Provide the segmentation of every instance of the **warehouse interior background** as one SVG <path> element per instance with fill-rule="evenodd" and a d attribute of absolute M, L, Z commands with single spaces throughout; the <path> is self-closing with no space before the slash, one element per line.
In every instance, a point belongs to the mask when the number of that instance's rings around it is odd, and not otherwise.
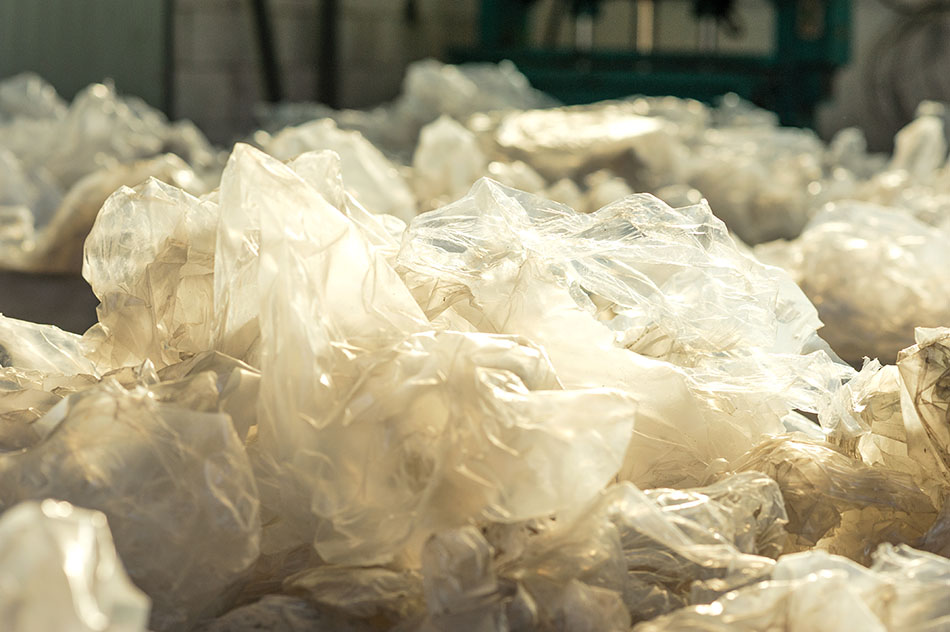
<path fill-rule="evenodd" d="M 68 99 L 87 84 L 111 77 L 121 93 L 138 95 L 173 118 L 190 118 L 216 143 L 227 144 L 255 127 L 255 105 L 268 98 L 268 75 L 262 64 L 256 5 L 266 8 L 273 44 L 281 98 L 290 101 L 322 101 L 339 108 L 367 108 L 397 96 L 406 66 L 412 61 L 428 57 L 446 60 L 451 50 L 476 45 L 479 31 L 480 0 L 209 0 L 4 0 L 0 5 L 0 78 L 31 69 L 47 79 Z M 835 74 L 829 97 L 816 111 L 815 127 L 825 139 L 841 128 L 854 125 L 864 129 L 872 149 L 887 150 L 895 131 L 909 120 L 921 99 L 950 98 L 950 81 L 940 69 L 947 59 L 945 7 L 931 3 L 901 5 L 894 0 L 854 0 L 850 7 L 850 61 Z M 734 12 L 741 32 L 717 38 L 720 52 L 762 54 L 772 45 L 776 3 L 771 0 L 735 0 Z M 691 1 L 671 0 L 656 3 L 655 48 L 672 52 L 696 50 L 699 35 Z M 592 36 L 597 47 L 622 48 L 629 43 L 636 3 L 625 0 L 599 2 Z M 532 2 L 528 27 L 537 34 L 551 10 L 557 10 L 556 0 Z M 332 67 L 332 79 L 323 72 Z M 562 40 L 571 35 L 563 28 Z"/>

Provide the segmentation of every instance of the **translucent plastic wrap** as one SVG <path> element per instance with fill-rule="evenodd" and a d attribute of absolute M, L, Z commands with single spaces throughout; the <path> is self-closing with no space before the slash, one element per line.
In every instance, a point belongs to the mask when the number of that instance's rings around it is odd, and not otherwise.
<path fill-rule="evenodd" d="M 291 169 L 250 148 L 238 148 L 229 163 L 222 186 L 222 222 L 251 233 L 260 227 L 259 261 L 250 257 L 241 233 L 228 233 L 228 251 L 220 241 L 216 265 L 237 271 L 230 277 L 256 278 L 260 297 L 231 285 L 244 296 L 225 294 L 225 331 L 240 331 L 256 318 L 260 322 L 262 373 L 260 443 L 265 454 L 274 461 L 284 515 L 327 561 L 357 563 L 388 561 L 404 546 L 417 551 L 422 539 L 435 528 L 455 526 L 478 514 L 513 520 L 550 512 L 594 495 L 618 470 L 636 407 L 628 396 L 611 390 L 562 391 L 541 350 L 515 338 L 455 332 L 431 332 L 426 318 L 396 274 L 355 225 Z M 586 462 L 585 475 L 557 484 L 560 462 Z M 246 313 L 237 299 L 261 306 L 259 315 Z M 400 528 L 380 532 L 377 524 L 387 518 Z M 378 467 L 366 472 L 349 464 L 375 461 Z M 532 458 L 523 454 L 532 445 Z"/>
<path fill-rule="evenodd" d="M 86 241 L 82 273 L 101 303 L 97 311 L 100 321 L 85 334 L 83 343 L 87 353 L 102 367 L 119 367 L 140 364 L 147 359 L 160 368 L 212 347 L 213 284 L 214 260 L 218 210 L 214 199 L 200 200 L 174 187 L 151 178 L 135 189 L 121 188 L 106 201 Z"/>
<path fill-rule="evenodd" d="M 0 522 L 0 583 L 4 587 L 0 599 L 0 625 L 9 632 L 32 632 L 38 630 L 54 630 L 73 632 L 146 632 L 150 601 L 128 578 L 117 555 L 105 517 L 102 513 L 74 507 L 65 502 L 46 499 L 41 502 L 24 502 L 4 512 Z"/>
<path fill-rule="evenodd" d="M 879 543 L 886 542 L 914 542 L 926 532 L 936 517 L 936 508 L 907 473 L 868 467 L 824 445 L 793 436 L 781 436 L 764 442 L 731 465 L 737 471 L 760 471 L 774 479 L 780 486 L 788 514 L 789 550 L 817 547 L 864 562 Z"/>
<path fill-rule="evenodd" d="M 674 171 L 666 176 L 676 181 L 677 158 L 684 158 L 685 148 L 680 146 L 676 137 L 667 131 L 662 120 L 639 115 L 630 104 L 607 104 L 509 113 L 501 119 L 493 136 L 499 150 L 512 158 L 525 161 L 546 177 L 553 180 L 565 177 L 579 177 L 608 165 L 632 179 L 646 180 L 645 171 L 658 172 L 665 168 Z"/>
<path fill-rule="evenodd" d="M 430 210 L 463 196 L 474 182 L 485 174 L 488 167 L 486 158 L 478 145 L 475 135 L 457 122 L 444 116 L 427 126 L 421 131 L 418 145 L 413 155 L 413 185 L 415 193 L 423 210 Z M 516 174 L 511 174 L 512 179 L 518 178 Z M 511 170 L 506 163 L 505 168 Z"/>
<path fill-rule="evenodd" d="M 851 622 L 895 630 L 942 617 L 922 585 L 943 586 L 941 560 L 905 548 L 881 549 L 871 571 L 825 553 L 781 555 L 817 547 L 867 563 L 879 543 L 910 544 L 941 553 L 949 550 L 943 375 L 950 365 L 946 331 L 922 330 L 895 368 L 870 363 L 859 373 L 839 361 L 818 335 L 818 312 L 788 274 L 751 257 L 703 201 L 676 208 L 648 194 L 630 195 L 588 213 L 482 178 L 460 200 L 404 221 L 364 206 L 348 179 L 346 158 L 330 150 L 303 153 L 286 163 L 240 143 L 225 166 L 219 190 L 197 197 L 157 180 L 116 191 L 105 204 L 86 244 L 84 273 L 100 299 L 99 324 L 82 337 L 0 317 L 0 509 L 28 499 L 59 498 L 106 513 L 124 566 L 153 602 L 153 630 L 339 629 L 413 631 L 624 630 L 655 618 L 657 626 L 789 626 Z M 438 133 L 419 161 L 438 183 L 459 187 L 477 170 L 438 164 L 440 142 L 467 146 L 474 133 L 444 118 L 427 130 Z M 668 113 L 682 134 L 701 134 L 708 110 L 677 101 L 645 100 L 622 106 L 639 117 Z M 527 188 L 545 190 L 545 178 L 527 164 L 494 160 L 484 168 Z M 600 169 L 588 175 L 589 190 L 560 186 L 569 198 L 619 187 L 618 175 Z M 740 104 L 721 114 L 723 124 L 763 125 L 761 114 Z M 669 200 L 694 201 L 696 191 L 678 184 L 663 190 Z M 893 611 L 885 598 L 907 576 Z M 863 611 L 837 620 L 843 603 Z M 917 596 L 921 610 L 904 610 Z"/>
<path fill-rule="evenodd" d="M 697 525 L 706 532 L 713 533 L 715 537 L 729 542 L 742 552 L 776 558 L 783 552 L 786 538 L 785 526 L 788 520 L 784 503 L 778 484 L 769 477 L 757 472 L 742 472 L 703 488 L 679 490 L 659 488 L 645 491 L 647 497 L 656 502 L 667 515 L 684 518 L 677 525 L 688 533 L 691 525 Z"/>
<path fill-rule="evenodd" d="M 342 175 L 348 189 L 366 208 L 375 213 L 388 213 L 408 222 L 416 213 L 416 199 L 405 180 L 392 163 L 358 132 L 339 130 L 332 120 L 324 119 L 292 128 L 286 128 L 263 143 L 264 149 L 270 154 L 282 160 L 288 160 L 308 151 L 329 149 L 338 153 L 341 158 Z"/>
<path fill-rule="evenodd" d="M 475 113 L 499 110 L 530 109 L 555 105 L 555 99 L 531 87 L 526 77 L 511 63 L 448 65 L 431 59 L 412 62 L 407 69 L 400 96 L 391 103 L 369 111 L 347 110 L 337 111 L 319 104 L 288 103 L 265 107 L 261 115 L 267 128 L 277 129 L 323 118 L 332 118 L 340 128 L 358 131 L 375 145 L 387 153 L 408 160 L 412 155 L 420 129 L 444 115 L 463 123 Z"/>
<path fill-rule="evenodd" d="M 260 528 L 256 485 L 244 449 L 226 414 L 197 412 L 157 401 L 159 393 L 140 387 L 127 391 L 110 379 L 100 385 L 69 397 L 36 422 L 46 432 L 38 442 L 21 451 L 0 455 L 0 503 L 6 508 L 24 500 L 54 497 L 103 512 L 108 518 L 119 554 L 132 579 L 153 599 L 151 626 L 156 630 L 184 629 L 223 606 L 232 585 L 246 572 L 257 557 Z"/>
<path fill-rule="evenodd" d="M 427 541 L 421 560 L 427 612 L 427 629 L 496 629 L 491 621 L 518 622 L 512 629 L 627 629 L 631 621 L 647 619 L 689 603 L 707 601 L 732 588 L 767 577 L 774 563 L 771 559 L 739 552 L 729 538 L 752 515 L 723 520 L 732 505 L 708 498 L 699 489 L 690 503 L 698 507 L 693 513 L 677 502 L 659 506 L 630 484 L 613 486 L 591 505 L 553 520 L 535 521 L 519 525 L 492 525 L 479 531 L 470 527 L 440 534 Z M 721 492 L 749 495 L 747 500 L 763 502 L 777 491 L 751 490 L 748 477 L 722 486 Z M 669 499 L 671 490 L 661 493 Z"/>
<path fill-rule="evenodd" d="M 722 225 L 703 205 L 674 210 L 651 196 L 632 196 L 591 214 L 580 214 L 558 204 L 483 180 L 464 199 L 416 219 L 410 226 L 395 264 L 428 317 L 460 318 L 479 331 L 527 336 L 544 347 L 562 383 L 570 388 L 608 385 L 633 392 L 639 399 L 637 432 L 631 443 L 622 476 L 644 486 L 701 484 L 718 458 L 736 458 L 766 434 L 783 431 L 782 419 L 792 407 L 814 411 L 821 396 L 851 373 L 826 355 L 814 330 L 820 325 L 813 307 L 783 272 L 761 265 L 738 251 Z"/>
<path fill-rule="evenodd" d="M 950 279 L 943 272 L 948 263 L 946 246 L 950 233 L 918 221 L 902 210 L 852 202 L 840 202 L 817 215 L 799 238 L 787 244 L 779 243 L 762 246 L 755 251 L 767 261 L 771 259 L 786 266 L 815 305 L 825 326 L 821 334 L 842 358 L 859 366 L 864 355 L 893 363 L 899 350 L 912 344 L 914 327 L 938 327 L 950 321 L 950 304 L 941 298 L 950 295 Z"/>
<path fill-rule="evenodd" d="M 897 359 L 901 380 L 901 404 L 907 440 L 909 456 L 924 465 L 950 485 L 950 425 L 948 421 L 948 409 L 950 405 L 950 391 L 947 386 L 950 375 L 950 328 L 916 329 L 916 344 L 902 351 Z"/>
<path fill-rule="evenodd" d="M 39 371 L 44 373 L 68 376 L 80 374 L 98 375 L 94 366 L 84 355 L 80 336 L 49 325 L 42 325 L 5 317 L 0 314 L 0 366 Z"/>
<path fill-rule="evenodd" d="M 943 628 L 950 614 L 950 607 L 945 597 L 950 584 L 950 564 L 948 560 L 903 546 L 895 547 L 885 544 L 876 550 L 871 568 L 866 568 L 844 558 L 817 551 L 800 553 L 781 557 L 772 574 L 772 579 L 731 592 L 710 604 L 686 608 L 635 627 L 636 632 L 654 632 L 687 630 L 709 632 L 757 631 L 779 629 L 833 632 L 848 629 L 884 632 L 937 630 Z"/>
<path fill-rule="evenodd" d="M 95 83 L 81 92 L 67 109 L 50 86 L 31 74 L 0 81 L 0 226 L 0 267 L 33 272 L 75 273 L 79 269 L 83 242 L 104 200 L 119 186 L 137 184 L 151 176 L 195 192 L 210 189 L 219 174 L 218 156 L 201 133 L 190 123 L 169 124 L 162 114 L 139 100 L 119 98 L 111 87 Z"/>
<path fill-rule="evenodd" d="M 754 244 L 779 238 L 794 238 L 802 231 L 812 212 L 813 198 L 809 191 L 810 184 L 822 178 L 823 145 L 812 131 L 775 127 L 749 126 L 707 130 L 690 157 L 691 170 L 687 183 L 701 191 L 717 214 L 744 242 Z"/>

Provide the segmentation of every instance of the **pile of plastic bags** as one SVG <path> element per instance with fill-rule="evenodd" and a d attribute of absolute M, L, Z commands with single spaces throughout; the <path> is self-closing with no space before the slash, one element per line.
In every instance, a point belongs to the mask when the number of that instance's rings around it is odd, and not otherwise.
<path fill-rule="evenodd" d="M 920 327 L 905 346 L 906 328 L 949 323 L 942 267 L 944 147 L 932 138 L 933 116 L 926 113 L 902 133 L 890 163 L 868 155 L 849 132 L 827 148 L 806 132 L 778 128 L 768 114 L 728 98 L 718 109 L 674 99 L 641 99 L 575 108 L 512 109 L 425 121 L 410 163 L 400 164 L 338 118 L 264 134 L 233 148 L 216 189 L 206 185 L 214 160 L 198 172 L 178 160 L 175 177 L 118 187 L 99 209 L 83 248 L 82 273 L 100 301 L 97 324 L 81 336 L 0 316 L 0 628 L 13 631 L 490 630 L 933 630 L 950 619 L 950 428 L 950 329 Z M 741 166 L 743 194 L 723 202 L 738 218 L 775 208 L 777 226 L 796 239 L 745 247 L 709 207 L 727 156 Z M 12 93 L 48 108 L 47 126 L 70 118 L 48 90 L 35 81 Z M 27 173 L 65 177 L 81 168 L 48 151 Z M 124 145 L 96 151 L 112 172 L 146 150 Z M 859 371 L 840 359 L 889 352 L 905 345 L 894 364 L 867 361 Z M 149 117 L 117 108 L 123 126 Z M 16 114 L 18 101 L 0 90 L 0 106 Z M 15 208 L 38 209 L 40 196 Z"/>
<path fill-rule="evenodd" d="M 8 318 L 0 322 L 3 359 L 0 551 L 0 570 L 22 589 L 0 598 L 4 629 L 26 630 L 37 621 L 67 629 L 112 630 L 392 629 L 581 630 L 762 628 L 765 622 L 828 629 L 856 619 L 869 629 L 903 630 L 948 616 L 943 591 L 950 577 L 943 499 L 948 488 L 945 394 L 936 377 L 950 369 L 950 331 L 925 330 L 895 368 L 872 363 L 859 373 L 837 360 L 817 334 L 817 311 L 788 276 L 741 251 L 704 203 L 676 209 L 649 195 L 632 195 L 590 214 L 483 179 L 467 195 L 406 225 L 393 216 L 369 213 L 348 190 L 336 152 L 305 152 L 286 163 L 244 144 L 236 146 L 217 190 L 200 197 L 154 179 L 115 192 L 103 206 L 85 246 L 83 273 L 100 299 L 99 324 L 81 337 Z"/>

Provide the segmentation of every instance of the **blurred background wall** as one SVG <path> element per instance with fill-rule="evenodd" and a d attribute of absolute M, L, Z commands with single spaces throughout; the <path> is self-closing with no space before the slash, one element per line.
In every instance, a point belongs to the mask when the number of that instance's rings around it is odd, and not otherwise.
<path fill-rule="evenodd" d="M 0 4 L 0 77 L 31 69 L 48 78 L 68 99 L 85 84 L 111 77 L 122 92 L 139 95 L 174 118 L 191 118 L 215 141 L 226 144 L 254 127 L 254 106 L 267 96 L 254 2 L 247 0 L 3 0 Z M 478 37 L 479 0 L 337 0 L 334 15 L 335 86 L 329 96 L 321 73 L 327 17 L 325 0 L 261 0 L 270 22 L 283 99 L 305 101 L 331 101 L 335 107 L 365 108 L 396 96 L 407 63 L 426 57 L 446 58 L 448 49 L 474 45 Z M 950 98 L 950 83 L 937 76 L 903 71 L 948 67 L 945 13 L 932 14 L 925 25 L 883 51 L 880 39 L 898 25 L 898 13 L 880 0 L 854 0 L 852 10 L 852 61 L 836 75 L 830 100 L 819 109 L 815 125 L 825 137 L 848 124 L 864 127 L 872 146 L 884 150 L 898 127 L 910 118 L 921 98 Z M 774 3 L 769 0 L 734 0 L 740 35 L 718 38 L 721 51 L 760 53 L 770 48 L 774 23 Z M 694 51 L 699 37 L 690 2 L 668 0 L 656 4 L 656 47 L 673 51 Z M 629 41 L 634 9 L 632 1 L 605 0 L 594 24 L 594 38 L 599 46 L 622 46 Z M 540 0 L 532 7 L 532 28 L 539 29 L 554 0 Z"/>

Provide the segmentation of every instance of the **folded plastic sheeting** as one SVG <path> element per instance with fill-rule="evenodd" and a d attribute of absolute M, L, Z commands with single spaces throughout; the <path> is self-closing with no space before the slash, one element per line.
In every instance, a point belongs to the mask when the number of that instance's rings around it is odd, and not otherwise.
<path fill-rule="evenodd" d="M 0 82 L 0 267 L 33 272 L 77 273 L 81 262 L 82 243 L 105 199 L 120 186 L 155 177 L 195 192 L 211 189 L 219 174 L 218 155 L 197 128 L 189 122 L 169 124 L 163 115 L 138 99 L 120 98 L 111 87 L 95 83 L 81 92 L 68 107 L 61 101 L 53 88 L 35 75 L 24 74 Z"/>
<path fill-rule="evenodd" d="M 0 318 L 0 509 L 43 498 L 62 499 L 106 514 L 124 567 L 153 603 L 149 623 L 154 630 L 334 629 L 339 630 L 625 630 L 644 621 L 675 628 L 678 621 L 773 620 L 809 627 L 812 591 L 864 609 L 856 620 L 886 626 L 939 621 L 921 586 L 941 586 L 940 560 L 907 548 L 879 549 L 871 571 L 827 552 L 866 562 L 882 542 L 948 552 L 945 410 L 946 332 L 923 330 L 895 368 L 872 363 L 859 373 L 837 360 L 818 336 L 818 312 L 787 274 L 745 254 L 703 202 L 676 209 L 651 195 L 632 195 L 588 214 L 489 180 L 479 180 L 462 199 L 406 223 L 367 207 L 347 182 L 345 160 L 332 151 L 306 152 L 285 163 L 247 145 L 237 145 L 224 170 L 219 190 L 198 197 L 154 180 L 113 193 L 85 244 L 84 273 L 100 300 L 99 323 L 81 338 L 47 327 Z M 889 611 L 883 598 L 906 574 L 906 591 Z M 913 576 L 908 559 L 935 571 Z M 911 615 L 900 603 L 925 604 Z"/>
<path fill-rule="evenodd" d="M 705 198 L 733 234 L 750 244 L 799 238 L 789 247 L 772 245 L 762 252 L 763 259 L 788 267 L 827 322 L 826 337 L 834 350 L 857 367 L 865 354 L 892 363 L 898 351 L 912 342 L 913 327 L 947 325 L 945 278 L 937 272 L 945 267 L 940 248 L 950 228 L 950 184 L 945 125 L 946 105 L 922 102 L 917 117 L 896 135 L 893 156 L 869 154 L 862 131 L 845 128 L 826 144 L 812 131 L 779 126 L 776 116 L 728 94 L 714 107 L 674 97 L 640 97 L 562 108 L 538 98 L 512 65 L 444 66 L 429 60 L 409 66 L 403 93 L 392 106 L 368 112 L 335 112 L 326 108 L 297 109 L 296 116 L 308 112 L 310 117 L 281 119 L 301 126 L 278 133 L 277 138 L 309 136 L 304 130 L 337 126 L 354 131 L 353 141 L 382 148 L 395 165 L 378 167 L 376 174 L 399 172 L 409 184 L 413 204 L 407 204 L 405 183 L 390 176 L 388 194 L 402 219 L 458 199 L 480 176 L 488 176 L 508 186 L 558 200 L 580 211 L 593 212 L 634 192 L 649 192 L 674 206 L 687 206 Z M 357 198 L 373 195 L 374 186 L 359 181 L 368 159 L 344 154 L 344 173 L 353 172 L 349 186 Z M 331 147 L 329 140 L 311 137 L 313 142 L 297 146 L 296 151 Z M 261 146 L 286 159 L 286 142 L 274 148 L 261 136 Z M 829 202 L 839 205 L 832 215 L 823 210 Z M 365 203 L 377 213 L 385 203 Z"/>

